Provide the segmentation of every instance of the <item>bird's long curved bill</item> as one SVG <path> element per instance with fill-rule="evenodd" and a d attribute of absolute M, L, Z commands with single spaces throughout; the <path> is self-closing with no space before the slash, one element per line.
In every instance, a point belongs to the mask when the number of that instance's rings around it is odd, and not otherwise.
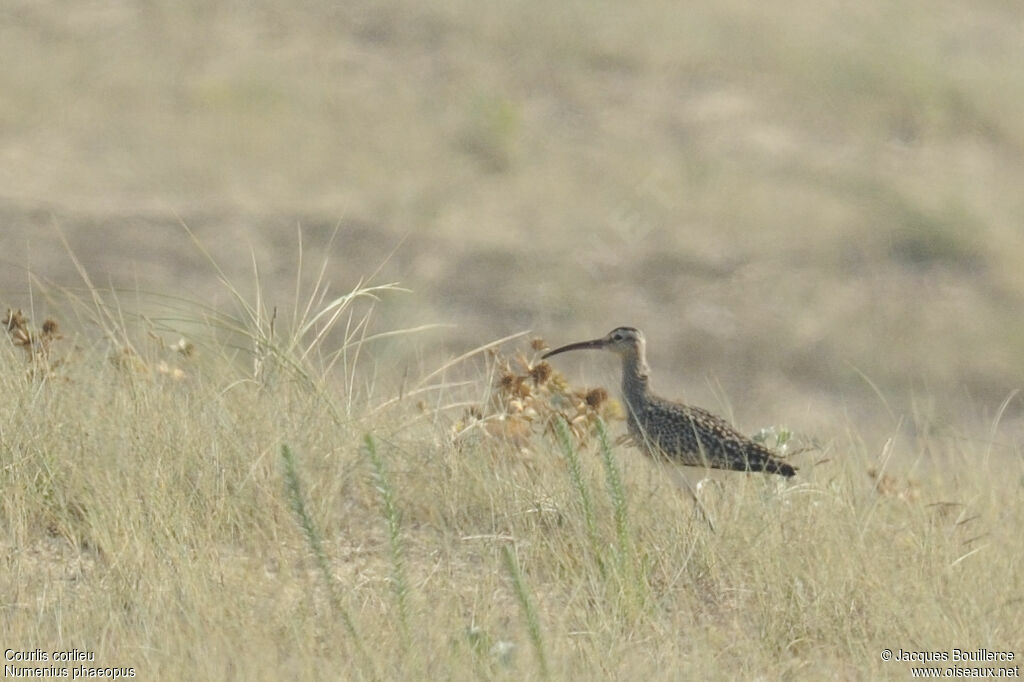
<path fill-rule="evenodd" d="M 606 346 L 604 339 L 596 339 L 587 341 L 574 343 L 563 346 L 547 352 L 541 358 L 545 359 L 554 355 L 569 351 L 588 349 L 600 349 Z"/>

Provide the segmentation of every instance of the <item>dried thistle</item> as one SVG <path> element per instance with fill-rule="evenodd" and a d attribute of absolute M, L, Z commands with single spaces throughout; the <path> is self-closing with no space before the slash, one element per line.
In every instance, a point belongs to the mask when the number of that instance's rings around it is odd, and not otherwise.
<path fill-rule="evenodd" d="M 2 322 L 7 330 L 10 331 L 16 328 L 23 328 L 26 326 L 27 322 L 22 311 L 20 310 L 15 311 L 9 308 Z"/>
<path fill-rule="evenodd" d="M 31 352 L 32 340 L 32 336 L 28 326 L 28 320 L 20 309 L 16 311 L 9 309 L 2 323 L 10 335 L 14 345 L 22 347 Z"/>
<path fill-rule="evenodd" d="M 9 334 L 12 343 L 25 351 L 29 362 L 33 365 L 29 372 L 33 375 L 47 375 L 63 361 L 50 361 L 50 347 L 53 341 L 63 338 L 59 330 L 59 325 L 52 319 L 45 320 L 39 332 L 34 334 L 29 325 L 29 320 L 21 310 L 9 309 L 1 322 Z"/>
<path fill-rule="evenodd" d="M 545 384 L 552 375 L 553 371 L 550 365 L 546 362 L 542 361 L 529 370 L 529 374 L 536 386 L 541 386 Z"/>
<path fill-rule="evenodd" d="M 555 419 L 564 420 L 577 444 L 583 445 L 591 439 L 598 418 L 610 420 L 623 418 L 623 412 L 617 401 L 611 400 L 605 388 L 576 389 L 547 362 L 531 360 L 530 351 L 521 349 L 507 355 L 496 351 L 491 357 L 495 377 L 489 398 L 480 407 L 480 420 L 485 421 L 483 431 L 493 437 L 498 437 L 524 447 L 533 434 L 550 429 Z M 465 417 L 455 427 L 454 432 L 459 435 L 471 425 Z M 541 339 L 534 339 L 530 344 L 533 353 L 548 346 Z"/>
<path fill-rule="evenodd" d="M 498 380 L 498 386 L 503 393 L 510 394 L 514 392 L 516 384 L 518 383 L 519 378 L 514 374 L 510 372 L 504 372 Z"/>
<path fill-rule="evenodd" d="M 59 330 L 59 326 L 57 322 L 51 318 L 47 318 L 44 322 L 41 328 L 41 336 L 45 339 L 56 339 L 63 338 Z"/>
<path fill-rule="evenodd" d="M 603 388 L 595 388 L 588 391 L 585 396 L 585 402 L 590 408 L 595 410 L 597 409 L 608 400 L 608 392 Z"/>

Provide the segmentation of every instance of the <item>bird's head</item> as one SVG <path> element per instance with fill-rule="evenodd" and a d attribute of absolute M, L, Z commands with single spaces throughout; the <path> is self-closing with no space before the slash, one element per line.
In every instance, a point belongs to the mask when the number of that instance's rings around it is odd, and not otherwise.
<path fill-rule="evenodd" d="M 545 353 L 543 359 L 567 351 L 589 349 L 603 349 L 612 351 L 619 355 L 636 354 L 642 357 L 645 344 L 644 334 L 638 329 L 631 327 L 617 327 L 601 338 L 565 345 Z"/>

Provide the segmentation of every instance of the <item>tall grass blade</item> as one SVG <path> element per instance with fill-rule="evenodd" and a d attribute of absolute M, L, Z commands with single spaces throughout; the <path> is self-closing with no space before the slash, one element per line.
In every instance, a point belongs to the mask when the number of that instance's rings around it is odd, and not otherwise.
<path fill-rule="evenodd" d="M 305 505 L 293 452 L 287 444 L 281 444 L 281 454 L 284 465 L 286 492 L 299 524 L 303 531 L 326 587 L 332 606 L 340 615 L 361 659 L 368 670 L 373 671 L 372 663 L 365 650 L 353 619 L 337 594 L 331 572 L 328 558 L 323 546 L 321 535 Z"/>
<path fill-rule="evenodd" d="M 645 572 L 638 564 L 638 558 L 635 550 L 629 523 L 627 499 L 620 471 L 613 454 L 604 419 L 597 418 L 596 425 L 600 454 L 603 463 L 609 497 L 612 503 L 614 524 L 616 537 L 616 551 L 619 575 L 623 583 L 627 604 L 634 605 L 642 609 L 648 598 L 648 586 L 645 576 Z"/>
<path fill-rule="evenodd" d="M 608 493 L 613 506 L 613 515 L 618 549 L 620 560 L 625 561 L 631 553 L 631 545 L 628 524 L 628 517 L 626 497 L 620 473 L 617 464 L 614 459 L 605 424 L 603 420 L 599 418 L 596 423 L 596 428 L 599 440 L 599 447 L 604 468 Z"/>
<path fill-rule="evenodd" d="M 543 640 L 537 613 L 524 581 L 516 560 L 507 544 L 502 546 L 502 557 L 505 568 L 511 579 L 514 591 L 523 613 L 531 641 L 537 661 L 538 669 L 543 680 L 551 679 L 544 649 Z"/>
<path fill-rule="evenodd" d="M 603 578 L 605 571 L 604 563 L 600 560 L 599 545 L 592 502 L 589 491 L 583 477 L 580 459 L 572 440 L 569 430 L 563 419 L 559 418 L 555 421 L 554 426 L 556 434 L 566 459 L 571 482 L 578 495 L 591 548 L 597 558 L 599 569 Z"/>
<path fill-rule="evenodd" d="M 380 496 L 383 512 L 387 527 L 392 571 L 391 583 L 396 601 L 403 644 L 408 645 L 409 635 L 409 613 L 408 598 L 409 590 L 405 567 L 405 554 L 401 536 L 400 516 L 395 501 L 394 491 L 387 473 L 384 462 L 378 451 L 376 443 L 372 435 L 366 434 L 364 438 L 364 447 L 373 467 L 374 484 Z"/>

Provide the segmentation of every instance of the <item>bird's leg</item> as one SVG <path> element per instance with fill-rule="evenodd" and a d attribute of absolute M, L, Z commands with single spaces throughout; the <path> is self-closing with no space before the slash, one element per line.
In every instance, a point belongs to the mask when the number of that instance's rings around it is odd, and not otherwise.
<path fill-rule="evenodd" d="M 677 487 L 686 491 L 693 501 L 695 513 L 699 515 L 708 525 L 710 529 L 713 533 L 717 532 L 716 528 L 707 510 L 703 504 L 693 486 L 682 470 L 667 458 L 665 456 L 654 458 L 662 468 L 666 470 Z"/>

